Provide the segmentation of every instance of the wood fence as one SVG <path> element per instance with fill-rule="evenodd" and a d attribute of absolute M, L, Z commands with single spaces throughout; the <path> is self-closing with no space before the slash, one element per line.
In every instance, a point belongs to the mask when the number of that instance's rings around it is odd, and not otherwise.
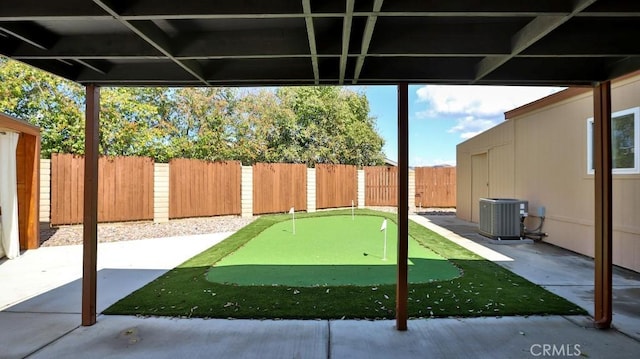
<path fill-rule="evenodd" d="M 153 159 L 142 157 L 100 157 L 99 162 L 98 195 L 98 222 L 105 222 L 145 220 L 153 220 Z M 70 224 L 83 223 L 84 169 L 84 157 L 67 154 L 52 154 L 51 163 L 51 225 Z"/>
<path fill-rule="evenodd" d="M 431 207 L 456 207 L 456 167 L 419 167 L 415 168 L 416 176 L 416 192 L 415 203 L 416 207 L 420 207 L 424 208 Z"/>
<path fill-rule="evenodd" d="M 365 175 L 365 206 L 397 206 L 398 200 L 398 167 L 382 166 L 364 167 Z"/>
<path fill-rule="evenodd" d="M 294 207 L 298 211 L 307 210 L 307 183 L 316 190 L 316 209 L 350 207 L 352 202 L 357 205 L 358 197 L 357 168 L 350 165 L 316 165 L 316 178 L 308 179 L 306 166 L 302 164 L 271 164 L 259 163 L 253 165 L 252 214 L 283 213 Z M 168 183 L 169 199 L 168 208 L 169 218 L 177 218 L 228 215 L 238 215 L 242 213 L 241 193 L 242 177 L 241 165 L 238 161 L 217 163 L 187 159 L 175 159 L 170 162 Z M 98 196 L 98 221 L 105 222 L 152 220 L 154 215 L 154 164 L 150 158 L 138 157 L 101 157 L 99 161 Z M 83 222 L 84 157 L 66 154 L 53 154 L 51 161 L 51 192 L 50 217 L 51 225 L 78 224 Z M 420 167 L 415 169 L 415 207 L 456 207 L 456 167 Z M 379 166 L 364 168 L 365 180 L 365 206 L 397 206 L 398 167 Z"/>
<path fill-rule="evenodd" d="M 172 159 L 169 164 L 170 169 L 169 182 L 169 218 L 199 217 L 225 215 L 239 215 L 241 211 L 241 163 L 237 161 L 219 162 L 212 162 L 194 159 Z"/>
<path fill-rule="evenodd" d="M 351 207 L 352 200 L 357 207 L 357 190 L 357 167 L 350 165 L 318 164 L 316 167 L 316 208 L 320 209 L 342 207 Z"/>
<path fill-rule="evenodd" d="M 262 163 L 253 164 L 253 213 L 258 214 L 286 212 L 293 206 L 297 211 L 307 209 L 307 185 L 306 166 L 302 164 Z"/>

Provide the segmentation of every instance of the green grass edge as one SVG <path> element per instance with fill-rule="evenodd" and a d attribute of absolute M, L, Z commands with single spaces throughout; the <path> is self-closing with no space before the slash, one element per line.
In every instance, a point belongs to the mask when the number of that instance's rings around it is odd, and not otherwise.
<path fill-rule="evenodd" d="M 212 283 L 206 280 L 205 276 L 211 265 L 241 247 L 265 229 L 276 223 L 290 219 L 288 214 L 262 216 L 216 245 L 198 254 L 106 309 L 103 314 L 215 318 L 288 319 L 391 319 L 395 317 L 395 285 L 365 286 L 324 286 L 312 287 L 262 286 L 244 287 Z M 413 318 L 500 316 L 511 315 L 585 315 L 586 311 L 572 303 L 485 259 L 410 220 L 409 227 L 410 236 L 426 247 L 446 258 L 462 271 L 462 276 L 451 280 L 409 285 L 408 314 Z M 352 214 L 350 209 L 296 214 L 296 218 L 308 218 Z M 396 222 L 396 214 L 358 208 L 355 214 L 378 216 Z"/>

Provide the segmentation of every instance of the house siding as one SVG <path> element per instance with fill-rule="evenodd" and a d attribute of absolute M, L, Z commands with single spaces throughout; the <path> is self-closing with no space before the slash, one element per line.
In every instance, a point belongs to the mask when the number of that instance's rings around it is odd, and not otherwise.
<path fill-rule="evenodd" d="M 479 199 L 483 195 L 477 195 L 474 189 L 486 186 L 486 197 L 501 198 L 510 198 L 514 196 L 514 123 L 507 121 L 466 141 L 457 146 L 457 217 L 470 221 L 478 222 Z M 477 184 L 478 176 L 474 176 L 472 169 L 472 164 L 474 156 L 482 155 L 486 155 L 486 184 Z"/>
<path fill-rule="evenodd" d="M 593 116 L 593 98 L 591 91 L 568 98 L 558 97 L 562 100 L 528 112 L 522 111 L 502 124 L 458 145 L 458 217 L 468 220 L 475 219 L 467 209 L 478 198 L 471 198 L 473 180 L 469 158 L 471 154 L 484 152 L 488 153 L 489 181 L 489 196 L 494 197 L 513 197 L 529 201 L 530 217 L 526 220 L 529 226 L 536 226 L 538 208 L 545 206 L 546 216 L 543 230 L 550 234 L 544 241 L 593 257 L 594 253 L 594 177 L 587 172 L 587 119 Z M 640 272 L 640 186 L 640 174 L 623 175 L 613 174 L 613 260 L 616 265 Z M 640 75 L 612 83 L 612 112 L 640 106 Z M 511 126 L 511 138 L 507 135 Z"/>

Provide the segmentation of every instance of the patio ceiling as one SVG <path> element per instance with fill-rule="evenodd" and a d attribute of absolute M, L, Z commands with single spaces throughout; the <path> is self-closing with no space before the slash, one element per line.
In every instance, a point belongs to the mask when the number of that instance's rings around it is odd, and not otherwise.
<path fill-rule="evenodd" d="M 129 86 L 146 85 L 193 86 L 236 86 L 326 84 L 395 84 L 399 82 L 445 84 L 590 85 L 640 69 L 640 1 L 612 0 L 445 0 L 435 1 L 413 0 L 237 0 L 213 1 L 191 0 L 56 0 L 0 0 L 0 54 L 20 61 L 83 84 Z"/>

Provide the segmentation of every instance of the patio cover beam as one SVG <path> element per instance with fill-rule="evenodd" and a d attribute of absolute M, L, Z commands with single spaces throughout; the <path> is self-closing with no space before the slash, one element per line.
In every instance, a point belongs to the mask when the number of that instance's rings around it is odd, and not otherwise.
<path fill-rule="evenodd" d="M 85 155 L 84 170 L 83 247 L 82 307 L 81 317 L 83 326 L 90 326 L 96 323 L 97 260 L 97 201 L 98 193 L 99 123 L 100 101 L 100 88 L 94 85 L 87 85 L 86 90 Z"/>
<path fill-rule="evenodd" d="M 312 67 L 314 75 L 314 81 L 317 86 L 319 83 L 319 70 L 317 49 L 315 32 L 313 23 L 313 19 L 311 15 L 311 9 L 310 0 L 303 0 L 303 9 L 305 16 L 305 21 L 309 46 L 310 56 L 311 54 Z"/>
<path fill-rule="evenodd" d="M 102 75 L 106 75 L 107 73 L 111 67 L 103 62 L 102 61 L 90 60 L 79 59 L 75 59 L 76 62 L 92 70 L 101 74 Z"/>
<path fill-rule="evenodd" d="M 611 139 L 611 85 L 610 80 L 597 85 L 594 90 L 594 117 L 595 149 L 594 171 L 595 193 L 595 254 L 594 258 L 595 266 L 594 293 L 594 321 L 597 328 L 606 329 L 610 327 L 612 319 L 612 162 Z"/>
<path fill-rule="evenodd" d="M 57 36 L 44 28 L 36 24 L 32 24 L 24 22 L 14 22 L 10 23 L 4 23 L 0 25 L 0 33 L 3 32 L 10 34 L 21 40 L 25 43 L 42 50 L 47 50 L 58 40 Z"/>
<path fill-rule="evenodd" d="M 345 15 L 343 19 L 342 44 L 342 48 L 339 66 L 339 85 L 343 85 L 345 77 L 348 57 L 350 39 L 351 37 L 352 24 L 354 7 L 355 0 L 346 0 L 346 8 Z"/>
<path fill-rule="evenodd" d="M 353 78 L 353 84 L 356 85 L 363 67 L 365 59 L 368 53 L 370 44 L 378 17 L 377 15 L 380 11 L 384 0 L 375 0 L 373 7 L 373 11 L 371 15 L 367 17 L 367 22 L 365 26 L 361 48 L 361 52 L 357 59 L 355 70 Z"/>
<path fill-rule="evenodd" d="M 408 316 L 407 312 L 408 300 L 408 211 L 409 207 L 408 194 L 408 187 L 409 183 L 408 176 L 408 167 L 409 169 L 408 156 L 409 151 L 408 143 L 409 139 L 408 108 L 409 101 L 408 94 L 408 83 L 405 82 L 398 85 L 398 173 L 398 204 L 397 213 L 398 227 L 397 278 L 396 301 L 396 329 L 400 331 L 407 331 L 407 322 Z"/>
<path fill-rule="evenodd" d="M 564 15 L 543 15 L 535 18 L 519 31 L 511 37 L 511 53 L 504 56 L 489 56 L 484 58 L 478 65 L 476 71 L 475 82 L 481 80 L 506 63 L 521 53 L 560 26 L 594 3 L 597 0 L 579 0 L 571 13 Z"/>
<path fill-rule="evenodd" d="M 192 76 L 201 82 L 205 86 L 210 86 L 204 77 L 204 71 L 199 63 L 192 61 L 179 60 L 174 56 L 170 50 L 170 42 L 168 36 L 159 28 L 151 22 L 147 21 L 129 21 L 123 18 L 119 13 L 115 11 L 111 1 L 105 0 L 93 0 L 94 3 L 104 9 L 110 15 L 119 22 L 159 51 L 165 56 Z"/>

